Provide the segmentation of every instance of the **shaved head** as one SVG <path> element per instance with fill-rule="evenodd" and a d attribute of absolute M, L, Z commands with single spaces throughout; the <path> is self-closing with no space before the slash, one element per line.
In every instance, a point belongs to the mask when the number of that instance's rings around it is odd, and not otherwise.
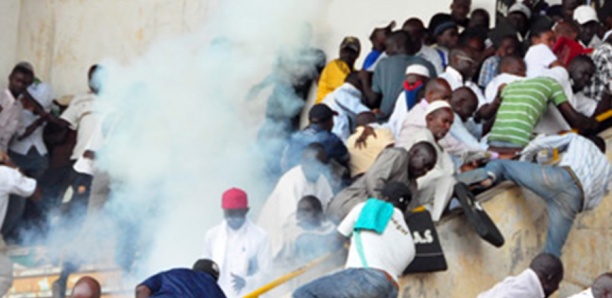
<path fill-rule="evenodd" d="M 453 92 L 450 102 L 450 104 L 454 112 L 460 116 L 463 122 L 467 121 L 474 113 L 478 106 L 478 99 L 475 93 L 468 87 L 460 87 Z"/>
<path fill-rule="evenodd" d="M 537 274 L 542 285 L 542 287 L 547 297 L 557 291 L 562 280 L 564 275 L 564 270 L 563 265 L 561 261 L 557 256 L 547 253 L 541 253 L 534 258 L 531 263 L 530 268 Z"/>
<path fill-rule="evenodd" d="M 408 171 L 410 179 L 416 179 L 423 176 L 432 169 L 435 165 L 437 161 L 437 153 L 434 147 L 430 142 L 422 141 L 417 143 L 412 146 L 409 152 L 410 156 L 409 160 Z"/>
<path fill-rule="evenodd" d="M 425 96 L 426 100 L 430 103 L 436 100 L 450 100 L 451 94 L 452 94 L 452 90 L 450 86 L 446 80 L 440 78 L 436 78 L 429 81 L 426 86 L 425 91 Z"/>
<path fill-rule="evenodd" d="M 461 73 L 464 78 L 471 78 L 476 71 L 477 66 L 474 57 L 474 51 L 467 46 L 461 46 L 451 50 L 449 54 L 450 66 L 456 70 Z"/>
<path fill-rule="evenodd" d="M 97 280 L 88 276 L 86 276 L 79 279 L 76 283 L 72 290 L 70 298 L 101 298 L 101 286 Z"/>
<path fill-rule="evenodd" d="M 598 277 L 594 282 L 591 288 L 592 290 L 593 296 L 596 298 L 608 298 L 612 297 L 612 272 L 609 272 Z"/>
<path fill-rule="evenodd" d="M 500 73 L 506 73 L 524 77 L 526 76 L 526 63 L 521 57 L 517 56 L 506 56 L 501 59 L 500 65 Z"/>

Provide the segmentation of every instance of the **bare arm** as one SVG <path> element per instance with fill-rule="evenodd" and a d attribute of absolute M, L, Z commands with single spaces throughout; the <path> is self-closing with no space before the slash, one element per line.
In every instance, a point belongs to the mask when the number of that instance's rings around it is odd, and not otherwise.
<path fill-rule="evenodd" d="M 587 117 L 575 111 L 573 107 L 567 101 L 557 106 L 559 110 L 565 119 L 570 125 L 572 127 L 577 129 L 581 131 L 588 131 L 597 129 L 598 124 L 595 120 Z"/>
<path fill-rule="evenodd" d="M 370 108 L 377 108 L 380 106 L 382 95 L 373 91 L 372 88 L 372 73 L 367 71 L 361 70 L 359 76 L 361 82 L 366 105 Z"/>

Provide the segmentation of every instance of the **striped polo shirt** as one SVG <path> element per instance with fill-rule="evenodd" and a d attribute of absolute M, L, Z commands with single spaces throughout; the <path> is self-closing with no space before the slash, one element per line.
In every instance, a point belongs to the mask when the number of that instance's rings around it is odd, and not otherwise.
<path fill-rule="evenodd" d="M 509 142 L 521 146 L 527 145 L 531 139 L 535 127 L 546 110 L 550 101 L 557 106 L 568 101 L 562 86 L 553 79 L 546 77 L 535 78 L 514 82 L 507 85 L 502 92 L 502 102 L 497 112 L 495 121 L 488 139 L 491 141 L 496 141 Z"/>

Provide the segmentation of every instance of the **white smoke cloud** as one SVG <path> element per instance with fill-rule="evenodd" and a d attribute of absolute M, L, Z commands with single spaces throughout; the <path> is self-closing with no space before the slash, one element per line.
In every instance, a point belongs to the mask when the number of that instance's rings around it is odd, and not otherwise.
<path fill-rule="evenodd" d="M 100 153 L 100 167 L 107 170 L 116 182 L 112 199 L 108 207 L 109 214 L 125 214 L 138 226 L 140 233 L 127 235 L 140 240 L 145 253 L 140 261 L 146 265 L 143 273 L 148 274 L 173 267 L 190 266 L 200 255 L 206 230 L 221 221 L 220 197 L 223 191 L 234 186 L 245 189 L 249 193 L 251 205 L 256 207 L 264 202 L 268 189 L 261 171 L 262 163 L 256 149 L 256 135 L 264 117 L 266 93 L 251 101 L 245 99 L 248 89 L 270 72 L 280 48 L 292 52 L 303 44 L 305 22 L 317 26 L 323 20 L 318 17 L 324 9 L 325 0 L 224 0 L 200 32 L 158 42 L 142 57 L 126 67 L 107 60 L 103 65 L 108 72 L 108 80 L 104 83 L 99 105 L 104 112 L 120 117 Z"/>

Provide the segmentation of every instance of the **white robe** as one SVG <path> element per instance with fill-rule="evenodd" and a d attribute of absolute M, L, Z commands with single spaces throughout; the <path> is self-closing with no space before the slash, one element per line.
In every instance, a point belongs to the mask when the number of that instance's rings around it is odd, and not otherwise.
<path fill-rule="evenodd" d="M 219 225 L 212 228 L 206 233 L 204 247 L 202 255 L 203 258 L 211 259 L 219 265 L 220 271 L 220 275 L 218 283 L 228 298 L 237 297 L 241 297 L 263 285 L 265 279 L 262 275 L 262 271 L 267 270 L 270 263 L 271 257 L 269 249 L 269 241 L 265 231 L 255 225 L 251 220 L 247 219 L 243 226 L 237 230 L 230 229 L 225 220 Z M 245 279 L 246 283 L 245 287 L 240 292 L 236 292 L 232 285 L 232 273 Z M 252 270 L 256 268 L 255 272 L 249 272 L 249 268 Z"/>
<path fill-rule="evenodd" d="M 270 238 L 272 255 L 277 254 L 282 247 L 282 243 L 283 239 L 282 235 L 283 223 L 293 214 L 297 211 L 297 205 L 299 200 L 303 197 L 309 195 L 315 196 L 320 200 L 324 210 L 333 196 L 331 187 L 327 179 L 322 174 L 319 178 L 316 183 L 312 183 L 307 180 L 303 172 L 302 167 L 298 165 L 290 170 L 281 177 L 275 188 L 265 203 L 260 213 L 257 224 L 267 232 Z"/>

